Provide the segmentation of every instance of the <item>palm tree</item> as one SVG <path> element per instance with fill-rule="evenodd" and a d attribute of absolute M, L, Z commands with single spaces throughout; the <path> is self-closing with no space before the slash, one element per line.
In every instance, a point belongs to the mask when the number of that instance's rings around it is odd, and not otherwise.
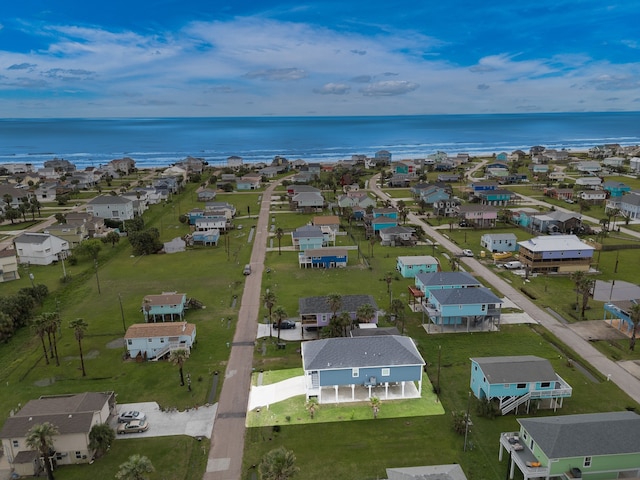
<path fill-rule="evenodd" d="M 313 419 L 316 411 L 319 407 L 318 399 L 314 397 L 310 397 L 305 404 L 305 409 L 309 412 L 311 420 L 312 419 Z"/>
<path fill-rule="evenodd" d="M 154 472 L 155 470 L 150 460 L 146 456 L 142 456 L 138 454 L 135 454 L 130 456 L 127 461 L 119 466 L 119 469 L 115 476 L 116 479 L 123 480 L 147 480 L 149 477 L 145 474 Z"/>
<path fill-rule="evenodd" d="M 281 239 L 284 235 L 284 230 L 281 228 L 277 228 L 275 234 L 278 241 L 278 245 L 279 255 L 281 255 Z"/>
<path fill-rule="evenodd" d="M 374 419 L 377 419 L 380 409 L 381 402 L 379 398 L 374 396 L 370 398 L 370 404 L 373 413 Z"/>
<path fill-rule="evenodd" d="M 390 310 L 395 317 L 396 321 L 401 320 L 401 334 L 404 334 L 404 322 L 405 314 L 404 316 L 405 305 L 402 300 L 397 298 L 398 299 L 393 299 L 391 303 Z"/>
<path fill-rule="evenodd" d="M 581 310 L 581 318 L 584 319 L 584 313 L 588 304 L 588 300 L 594 283 L 594 281 L 587 276 L 583 271 L 575 271 L 570 275 L 570 279 L 574 282 L 576 294 L 576 311 Z M 580 296 L 582 297 L 582 302 L 578 301 Z"/>
<path fill-rule="evenodd" d="M 57 332 L 60 325 L 60 318 L 57 312 L 47 312 L 42 314 L 43 317 L 47 326 L 47 333 L 49 340 L 50 354 L 51 358 L 55 357 L 56 361 L 56 366 L 60 366 L 58 353 L 57 348 Z"/>
<path fill-rule="evenodd" d="M 272 337 L 272 310 L 275 305 L 277 299 L 275 294 L 268 288 L 263 295 L 263 301 L 265 306 L 268 310 L 269 325 L 269 329 L 270 337 Z"/>
<path fill-rule="evenodd" d="M 44 354 L 44 358 L 47 365 L 49 365 L 49 360 L 45 342 L 44 337 L 47 332 L 47 326 L 45 320 L 41 314 L 31 319 L 30 323 L 32 329 L 36 335 L 40 338 Z"/>
<path fill-rule="evenodd" d="M 84 364 L 82 345 L 82 340 L 88 327 L 88 324 L 82 318 L 78 318 L 70 322 L 69 328 L 71 328 L 74 330 L 74 334 L 79 347 L 80 356 L 82 372 L 82 377 L 86 376 L 86 372 Z"/>
<path fill-rule="evenodd" d="M 296 458 L 293 452 L 283 447 L 279 447 L 268 452 L 262 459 L 258 467 L 261 480 L 290 480 L 295 474 L 299 472 L 299 468 L 295 466 L 295 462 Z"/>
<path fill-rule="evenodd" d="M 99 424 L 95 424 L 91 429 L 89 433 L 89 448 L 94 451 L 94 458 L 98 458 L 104 454 L 109 448 L 111 444 L 115 439 L 115 434 L 113 428 L 112 429 L 108 423 L 101 423 Z"/>
<path fill-rule="evenodd" d="M 330 309 L 332 313 L 332 318 L 337 317 L 337 313 L 342 307 L 342 295 L 338 293 L 332 293 L 327 296 L 327 302 Z"/>
<path fill-rule="evenodd" d="M 185 385 L 183 371 L 183 366 L 185 362 L 189 355 L 186 349 L 176 349 L 170 352 L 169 361 L 179 367 L 180 381 L 181 381 L 180 385 L 183 386 Z"/>
<path fill-rule="evenodd" d="M 640 304 L 636 303 L 630 309 L 630 318 L 632 322 L 632 329 L 630 341 L 629 345 L 629 349 L 634 352 L 636 340 L 636 332 L 640 324 Z"/>
<path fill-rule="evenodd" d="M 393 272 L 389 271 L 385 273 L 385 275 L 384 279 L 387 285 L 387 293 L 390 294 L 391 292 L 391 285 L 393 278 Z"/>
<path fill-rule="evenodd" d="M 39 452 L 44 461 L 44 466 L 47 473 L 48 480 L 54 480 L 52 464 L 50 458 L 53 452 L 53 437 L 59 433 L 57 427 L 47 421 L 41 424 L 36 424 L 28 431 L 25 443 L 30 448 Z"/>
<path fill-rule="evenodd" d="M 286 319 L 288 315 L 285 309 L 281 306 L 277 306 L 273 312 L 272 315 L 272 319 L 275 320 L 278 326 L 278 338 L 277 336 L 278 343 L 280 342 L 281 322 Z"/>
<path fill-rule="evenodd" d="M 356 317 L 360 322 L 365 323 L 369 323 L 374 318 L 376 314 L 376 309 L 370 304 L 366 303 L 361 305 L 357 308 Z"/>

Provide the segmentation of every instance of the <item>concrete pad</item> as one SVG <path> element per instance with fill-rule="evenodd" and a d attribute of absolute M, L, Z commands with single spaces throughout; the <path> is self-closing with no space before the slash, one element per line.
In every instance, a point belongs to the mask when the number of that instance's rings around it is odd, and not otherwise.
<path fill-rule="evenodd" d="M 206 472 L 212 472 L 225 471 L 229 469 L 230 463 L 230 458 L 209 458 L 207 463 Z"/>
<path fill-rule="evenodd" d="M 248 410 L 250 411 L 255 408 L 267 406 L 287 399 L 295 396 L 304 395 L 306 390 L 305 385 L 304 376 L 298 376 L 283 381 L 268 385 L 258 386 L 252 386 L 249 396 Z"/>
<path fill-rule="evenodd" d="M 500 319 L 500 325 L 513 324 L 537 324 L 538 321 L 532 318 L 529 314 L 525 312 L 519 313 L 513 313 L 501 314 Z"/>
<path fill-rule="evenodd" d="M 211 438 L 211 434 L 217 408 L 217 404 L 195 408 L 185 411 L 161 411 L 159 405 L 155 402 L 142 402 L 138 403 L 122 404 L 117 406 L 118 413 L 131 410 L 141 411 L 145 413 L 149 424 L 149 428 L 146 432 L 122 435 L 117 435 L 118 438 L 158 437 L 162 436 L 185 435 L 191 436 L 195 438 L 200 437 Z M 112 420 L 112 426 L 117 427 L 117 418 Z"/>
<path fill-rule="evenodd" d="M 627 338 L 624 334 L 617 329 L 611 326 L 607 320 L 593 320 L 591 321 L 584 321 L 568 324 L 567 326 L 585 340 L 619 340 Z"/>
<path fill-rule="evenodd" d="M 636 378 L 640 380 L 640 365 L 638 361 L 621 361 L 616 363 Z"/>

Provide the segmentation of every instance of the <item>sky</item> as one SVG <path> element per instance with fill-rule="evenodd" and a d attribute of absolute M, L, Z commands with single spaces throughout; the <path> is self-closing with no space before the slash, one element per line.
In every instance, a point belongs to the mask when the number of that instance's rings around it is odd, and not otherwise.
<path fill-rule="evenodd" d="M 0 118 L 112 117 L 410 115 L 606 111 L 640 111 L 640 1 L 579 0 L 495 1 L 324 0 L 312 3 L 256 0 L 111 0 L 105 3 L 82 0 L 7 0 L 0 3 Z"/>

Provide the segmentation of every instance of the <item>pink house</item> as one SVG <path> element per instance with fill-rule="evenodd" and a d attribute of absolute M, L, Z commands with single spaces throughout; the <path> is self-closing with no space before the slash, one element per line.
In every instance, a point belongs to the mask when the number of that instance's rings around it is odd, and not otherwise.
<path fill-rule="evenodd" d="M 468 204 L 464 205 L 461 205 L 456 208 L 461 222 L 463 221 L 468 224 L 480 227 L 488 227 L 495 226 L 498 213 L 498 209 L 490 205 L 472 204 Z"/>

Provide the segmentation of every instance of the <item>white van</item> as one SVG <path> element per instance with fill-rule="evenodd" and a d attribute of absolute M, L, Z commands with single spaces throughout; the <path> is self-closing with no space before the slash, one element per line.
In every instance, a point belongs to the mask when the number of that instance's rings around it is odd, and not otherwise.
<path fill-rule="evenodd" d="M 522 263 L 519 261 L 512 261 L 505 263 L 504 266 L 507 269 L 519 269 L 523 267 Z"/>
<path fill-rule="evenodd" d="M 251 274 L 251 266 L 250 264 L 246 264 L 244 267 L 243 274 L 244 275 L 246 276 Z"/>

